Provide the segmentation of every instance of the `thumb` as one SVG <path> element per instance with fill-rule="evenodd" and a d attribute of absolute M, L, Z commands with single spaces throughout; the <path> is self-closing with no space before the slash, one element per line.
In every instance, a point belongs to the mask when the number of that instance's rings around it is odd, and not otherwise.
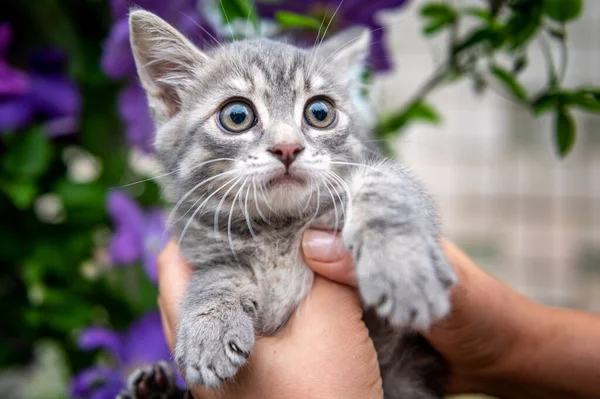
<path fill-rule="evenodd" d="M 304 232 L 302 246 L 305 260 L 308 266 L 316 273 L 336 282 L 352 286 L 356 286 L 357 282 L 355 270 L 350 252 L 345 249 L 341 238 L 337 235 L 327 232 L 315 230 L 308 230 Z"/>

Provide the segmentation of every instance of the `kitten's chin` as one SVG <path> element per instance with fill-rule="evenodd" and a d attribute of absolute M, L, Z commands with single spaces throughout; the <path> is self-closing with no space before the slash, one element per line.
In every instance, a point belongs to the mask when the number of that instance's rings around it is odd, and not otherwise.
<path fill-rule="evenodd" d="M 310 194 L 309 187 L 306 181 L 286 175 L 272 180 L 268 183 L 267 190 L 267 194 L 269 198 L 268 202 L 273 211 L 282 214 L 297 214 L 298 210 L 305 208 Z"/>

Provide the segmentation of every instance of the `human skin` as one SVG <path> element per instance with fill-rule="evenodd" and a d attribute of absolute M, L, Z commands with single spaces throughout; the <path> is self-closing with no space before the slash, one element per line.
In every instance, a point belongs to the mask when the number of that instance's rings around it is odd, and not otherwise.
<path fill-rule="evenodd" d="M 450 393 L 483 393 L 503 398 L 519 399 L 538 398 L 600 398 L 600 317 L 575 311 L 547 307 L 533 302 L 487 274 L 459 249 L 447 240 L 441 240 L 447 258 L 458 275 L 459 281 L 451 290 L 452 313 L 427 333 L 426 337 L 448 363 L 450 372 L 446 385 Z M 356 291 L 356 279 L 351 257 L 344 249 L 339 237 L 321 231 L 307 231 L 304 236 L 303 249 L 306 263 L 319 275 L 311 292 L 284 328 L 274 336 L 259 338 L 246 366 L 233 382 L 216 392 L 193 386 L 194 396 L 205 398 L 346 398 L 382 398 L 381 381 L 374 348 L 361 317 L 362 311 Z M 183 295 L 191 269 L 178 254 L 177 245 L 170 243 L 159 258 L 159 304 L 166 336 L 172 349 L 179 316 L 178 301 Z"/>

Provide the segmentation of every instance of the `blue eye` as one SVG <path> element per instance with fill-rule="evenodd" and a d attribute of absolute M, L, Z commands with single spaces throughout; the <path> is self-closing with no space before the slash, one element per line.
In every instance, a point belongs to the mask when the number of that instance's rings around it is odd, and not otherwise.
<path fill-rule="evenodd" d="M 311 126 L 322 129 L 330 127 L 335 121 L 336 117 L 336 113 L 335 109 L 331 103 L 324 99 L 317 99 L 309 102 L 306 107 L 304 114 L 306 122 Z"/>
<path fill-rule="evenodd" d="M 254 112 L 252 108 L 248 103 L 241 101 L 234 101 L 225 105 L 220 111 L 218 115 L 220 125 L 229 133 L 240 133 L 249 129 L 255 124 L 256 120 Z"/>

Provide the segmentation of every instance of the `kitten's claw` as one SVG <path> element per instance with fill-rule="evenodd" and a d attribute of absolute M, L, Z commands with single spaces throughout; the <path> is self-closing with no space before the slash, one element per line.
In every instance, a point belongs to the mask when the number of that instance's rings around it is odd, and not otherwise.
<path fill-rule="evenodd" d="M 179 329 L 175 353 L 176 360 L 181 369 L 185 371 L 186 379 L 190 384 L 199 384 L 213 388 L 217 388 L 228 379 L 234 376 L 241 367 L 246 364 L 247 359 L 255 341 L 255 334 L 253 320 L 240 306 L 239 309 L 225 309 L 218 307 L 220 314 L 216 315 L 205 314 L 199 315 L 194 312 L 186 312 L 191 316 L 184 315 Z"/>
<path fill-rule="evenodd" d="M 116 399 L 182 399 L 186 398 L 186 392 L 178 388 L 175 382 L 173 373 L 169 365 L 165 362 L 160 362 L 156 364 L 134 370 L 128 379 L 127 385 L 127 389 L 119 394 Z"/>
<path fill-rule="evenodd" d="M 446 262 L 436 238 L 416 226 L 404 225 L 398 230 L 398 224 L 391 223 L 387 226 L 379 224 L 376 228 L 361 228 L 357 226 L 353 229 L 348 228 L 344 235 L 346 246 L 352 249 L 356 266 L 359 289 L 365 305 L 374 308 L 380 317 L 387 319 L 394 325 L 406 329 L 425 332 L 437 321 L 443 318 L 450 311 L 449 288 L 456 280 L 450 265 Z"/>

